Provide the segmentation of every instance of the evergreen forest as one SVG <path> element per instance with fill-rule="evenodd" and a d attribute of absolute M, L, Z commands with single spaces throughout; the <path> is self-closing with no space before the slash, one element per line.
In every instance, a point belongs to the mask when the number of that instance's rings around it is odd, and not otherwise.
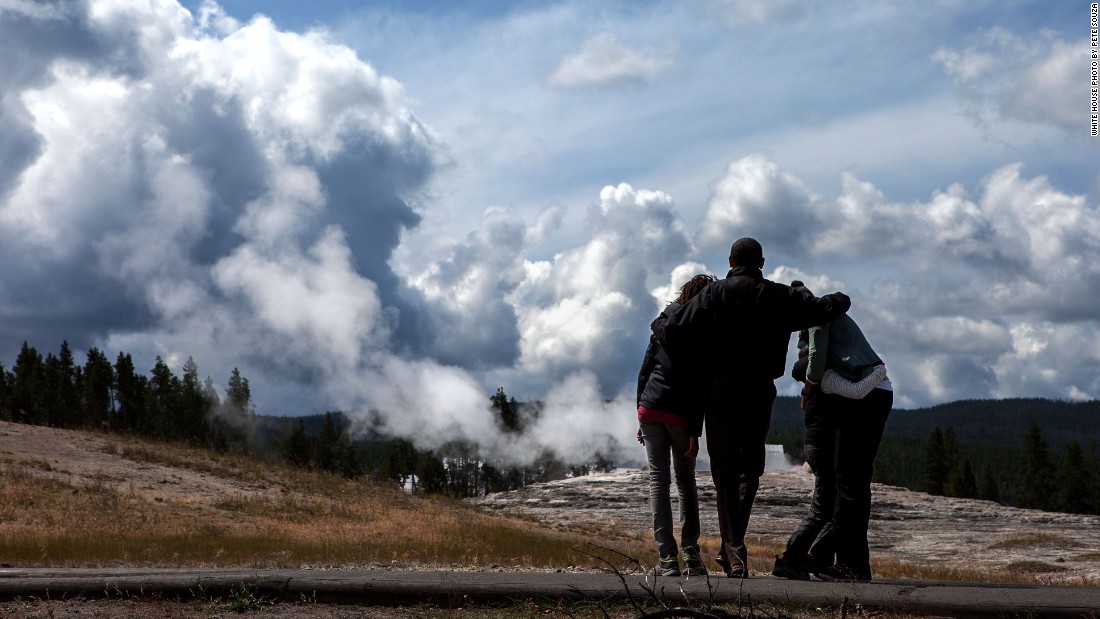
<path fill-rule="evenodd" d="M 179 377 L 159 355 L 148 373 L 138 372 L 130 354 L 120 352 L 113 362 L 98 348 L 89 349 L 82 364 L 78 364 L 67 342 L 62 343 L 58 352 L 44 355 L 25 341 L 10 370 L 0 363 L 0 420 L 60 428 L 87 429 L 197 445 L 220 451 L 237 451 L 302 467 L 332 472 L 351 478 L 367 475 L 379 480 L 389 480 L 412 491 L 464 497 L 521 488 L 528 484 L 613 469 L 610 458 L 597 453 L 589 462 L 563 462 L 548 451 L 533 454 L 530 462 L 522 465 L 480 458 L 477 444 L 456 440 L 432 450 L 419 449 L 406 439 L 378 435 L 366 427 L 352 438 L 349 419 L 339 412 L 293 417 L 273 417 L 256 414 L 249 381 L 235 367 L 226 381 L 225 394 L 219 394 L 212 377 L 200 378 L 197 362 L 188 357 Z M 488 398 L 502 432 L 519 435 L 541 412 L 537 404 L 523 406 L 500 389 Z"/>
<path fill-rule="evenodd" d="M 197 363 L 189 357 L 178 376 L 160 356 L 146 373 L 138 371 L 130 354 L 119 352 L 113 362 L 99 348 L 90 349 L 79 364 L 65 341 L 57 353 L 42 354 L 25 342 L 10 369 L 0 363 L 0 420 L 61 428 L 88 429 L 191 444 L 222 451 L 236 451 L 355 478 L 364 475 L 396 483 L 411 491 L 465 497 L 521 488 L 529 484 L 613 469 L 620 454 L 597 454 L 588 462 L 563 462 L 549 451 L 535 454 L 523 465 L 482 458 L 477 444 L 456 440 L 435 449 L 420 449 L 408 440 L 359 428 L 352 439 L 350 420 L 339 412 L 289 417 L 257 415 L 248 380 L 234 367 L 221 395 L 210 377 L 201 378 Z M 935 495 L 987 499 L 1011 506 L 1100 515 L 1100 401 L 1070 402 L 1042 399 L 960 400 L 922 409 L 893 409 L 875 463 L 874 481 Z M 803 461 L 803 421 L 797 398 L 782 396 L 775 401 L 768 443 L 782 444 L 789 458 Z M 519 403 L 501 388 L 488 397 L 500 431 L 520 436 L 540 412 L 539 403 Z"/>
<path fill-rule="evenodd" d="M 1051 399 L 965 400 L 916 409 L 895 409 L 891 412 L 875 462 L 874 481 L 935 495 L 991 500 L 1009 506 L 1087 514 L 1100 514 L 1100 401 L 1068 402 Z M 769 442 L 782 444 L 786 453 L 797 462 L 803 459 L 802 413 L 796 397 L 778 397 L 774 408 Z"/>

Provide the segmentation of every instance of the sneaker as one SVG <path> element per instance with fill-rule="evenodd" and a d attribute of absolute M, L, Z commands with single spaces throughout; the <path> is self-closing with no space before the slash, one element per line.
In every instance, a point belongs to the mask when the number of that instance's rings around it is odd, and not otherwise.
<path fill-rule="evenodd" d="M 660 558 L 658 565 L 654 569 L 657 576 L 672 577 L 677 577 L 681 575 L 679 564 L 677 559 L 675 556 Z"/>
<path fill-rule="evenodd" d="M 777 556 L 772 571 L 772 575 L 793 580 L 810 580 L 810 574 L 801 566 L 781 556 Z"/>
<path fill-rule="evenodd" d="M 708 570 L 703 563 L 698 552 L 684 551 L 683 555 L 684 567 L 683 574 L 689 576 L 704 576 L 708 574 Z"/>

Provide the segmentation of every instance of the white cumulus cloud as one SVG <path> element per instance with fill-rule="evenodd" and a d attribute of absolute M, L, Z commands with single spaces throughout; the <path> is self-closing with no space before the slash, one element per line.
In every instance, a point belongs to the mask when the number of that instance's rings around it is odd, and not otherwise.
<path fill-rule="evenodd" d="M 605 32 L 596 35 L 585 42 L 578 53 L 567 56 L 548 78 L 549 85 L 566 88 L 589 87 L 642 83 L 652 80 L 674 64 L 675 52 L 671 49 L 635 49 L 622 44 L 613 34 Z"/>
<path fill-rule="evenodd" d="M 982 32 L 973 43 L 963 48 L 942 47 L 933 54 L 932 59 L 941 64 L 952 79 L 967 111 L 983 123 L 998 118 L 1008 118 L 1027 122 L 1053 125 L 1072 132 L 1081 132 L 1083 125 L 1082 101 L 1088 101 L 1086 71 L 1088 64 L 1088 47 L 1086 42 L 1067 40 L 1049 31 L 1041 37 L 1023 37 L 1002 28 L 996 27 Z"/>

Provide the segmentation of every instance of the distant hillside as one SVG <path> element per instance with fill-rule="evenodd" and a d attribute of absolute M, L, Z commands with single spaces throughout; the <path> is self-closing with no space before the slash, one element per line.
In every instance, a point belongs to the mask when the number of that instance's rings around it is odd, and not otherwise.
<path fill-rule="evenodd" d="M 893 409 L 875 463 L 875 482 L 962 498 L 982 498 L 1010 505 L 1079 513 L 1100 513 L 1100 402 L 1069 402 L 1036 399 L 966 400 L 917 409 Z M 346 452 L 352 459 L 348 467 L 332 469 L 399 481 L 414 478 L 423 482 L 435 471 L 439 480 L 437 491 L 449 490 L 442 480 L 472 479 L 452 490 L 456 497 L 521 487 L 532 481 L 563 478 L 606 467 L 599 463 L 569 464 L 546 459 L 524 470 L 496 462 L 480 462 L 472 445 L 458 443 L 433 451 L 419 450 L 407 442 L 375 433 L 357 434 Z M 775 401 L 768 443 L 782 445 L 787 456 L 797 462 L 803 461 L 804 425 L 798 397 L 782 396 Z M 291 418 L 257 417 L 258 434 L 288 458 L 282 444 L 290 423 L 302 424 L 306 436 L 318 437 L 325 422 L 325 414 Z M 1024 440 L 1033 424 L 1041 434 L 1043 450 L 1032 459 L 1034 474 L 1026 476 L 1023 463 L 1030 461 Z M 330 415 L 338 434 L 348 436 L 348 419 L 338 412 Z M 929 458 L 929 441 L 938 428 L 939 434 L 941 456 Z M 449 466 L 469 469 L 468 474 L 438 472 Z M 639 464 L 624 460 L 629 454 L 618 454 L 617 466 Z"/>
<path fill-rule="evenodd" d="M 982 498 L 1006 504 L 1080 513 L 1100 513 L 1100 401 L 1074 402 L 1021 398 L 998 400 L 965 400 L 919 409 L 896 409 L 891 412 L 875 465 L 875 481 L 919 491 L 933 490 L 941 485 L 936 474 L 925 470 L 929 462 L 941 461 L 942 492 L 952 496 Z M 779 397 L 774 407 L 769 442 L 782 444 L 787 454 L 797 460 L 803 457 L 803 416 L 796 397 Z M 936 429 L 940 430 L 942 457 L 929 460 L 929 446 Z M 1027 450 L 1025 438 L 1033 425 L 1039 429 L 1041 444 L 1037 450 Z"/>
<path fill-rule="evenodd" d="M 895 410 L 891 415 L 887 429 L 889 435 L 926 438 L 934 427 L 953 427 L 958 439 L 996 445 L 1019 444 L 1021 438 L 1032 424 L 1038 425 L 1049 446 L 1059 450 L 1074 441 L 1085 447 L 1100 436 L 1100 401 L 1070 402 L 1032 398 L 1034 399 L 967 400 L 948 403 L 926 408 L 907 410 Z"/>
<path fill-rule="evenodd" d="M 1100 401 L 1070 402 L 1034 398 L 1026 399 L 1019 398 L 999 400 L 966 400 L 940 404 L 929 408 L 907 409 L 895 408 L 891 413 L 886 429 L 886 437 L 927 439 L 934 428 L 952 427 L 958 441 L 982 443 L 989 445 L 1018 446 L 1032 424 L 1038 425 L 1049 446 L 1054 450 L 1060 450 L 1073 441 L 1088 449 L 1090 442 L 1100 439 Z M 780 396 L 773 407 L 772 430 L 780 432 L 803 429 L 802 413 L 796 397 Z"/>

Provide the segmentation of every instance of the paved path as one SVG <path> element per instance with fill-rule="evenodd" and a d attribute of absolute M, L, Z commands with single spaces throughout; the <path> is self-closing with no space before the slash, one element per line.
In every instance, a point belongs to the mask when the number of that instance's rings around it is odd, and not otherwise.
<path fill-rule="evenodd" d="M 304 596 L 322 602 L 379 605 L 427 603 L 445 604 L 533 599 L 625 599 L 627 589 L 616 574 L 590 573 L 403 571 L 369 570 L 127 569 L 0 568 L 0 599 L 28 598 L 55 599 L 82 597 L 123 597 L 156 594 L 187 599 L 202 595 L 221 596 L 244 584 L 283 599 L 298 600 Z M 742 604 L 770 602 L 780 606 L 818 604 L 888 610 L 956 617 L 981 617 L 1023 615 L 1030 617 L 1100 617 L 1100 588 L 905 581 L 877 581 L 865 584 L 788 581 L 766 575 L 740 581 L 720 578 L 707 578 L 657 578 L 656 591 L 671 605 L 684 605 L 685 595 L 698 607 L 711 599 L 715 605 L 732 612 Z M 632 596 L 646 598 L 646 587 L 655 581 L 640 574 L 624 576 Z"/>

